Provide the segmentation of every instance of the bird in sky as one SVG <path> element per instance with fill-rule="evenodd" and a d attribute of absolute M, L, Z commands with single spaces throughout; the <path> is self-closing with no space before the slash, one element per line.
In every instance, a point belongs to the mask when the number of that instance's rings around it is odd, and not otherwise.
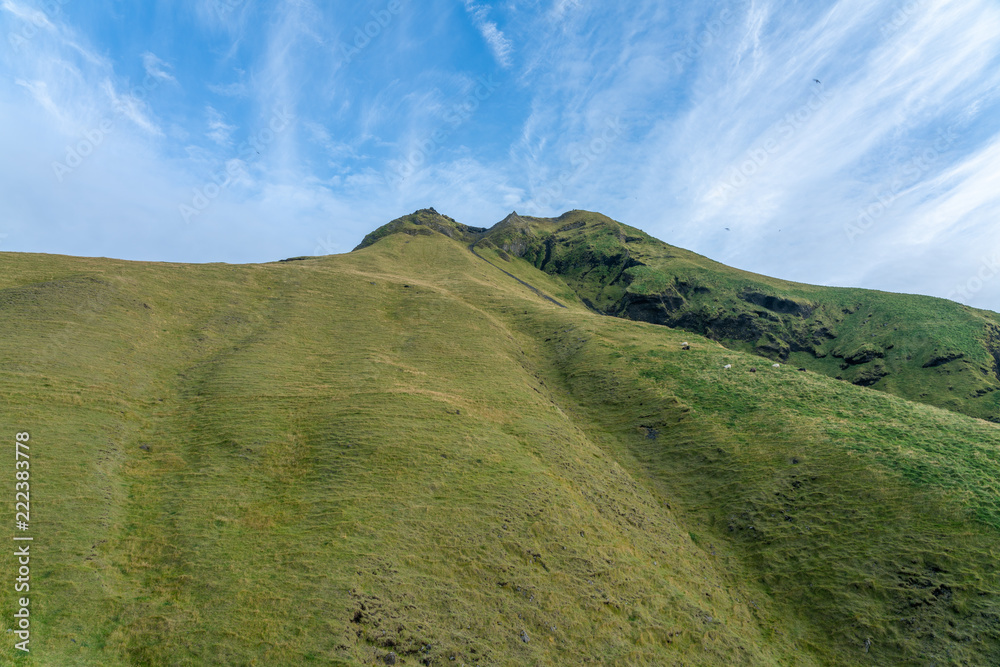
<path fill-rule="evenodd" d="M 818 84 L 821 84 L 821 81 L 817 79 L 814 78 L 813 81 Z"/>

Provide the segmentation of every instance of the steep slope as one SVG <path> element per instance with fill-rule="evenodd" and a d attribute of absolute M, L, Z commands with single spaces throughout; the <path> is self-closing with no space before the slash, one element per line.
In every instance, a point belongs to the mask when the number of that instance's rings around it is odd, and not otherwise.
<path fill-rule="evenodd" d="M 38 665 L 367 664 L 627 664 L 631 665 L 990 664 L 1000 660 L 1000 590 L 995 573 L 1000 507 L 996 506 L 999 427 L 813 374 L 771 369 L 745 372 L 760 359 L 687 332 L 595 315 L 572 298 L 559 307 L 468 251 L 469 239 L 404 220 L 399 227 L 350 255 L 253 266 L 147 264 L 5 253 L 0 264 L 2 414 L 10 432 L 31 432 L 33 501 L 32 654 L 23 656 L 4 643 L 5 660 Z M 483 248 L 480 252 L 546 295 L 564 288 L 557 278 Z M 11 619 L 14 600 L 3 597 L 0 612 Z M 8 552 L 0 562 L 9 574 L 16 564 Z"/>
<path fill-rule="evenodd" d="M 831 288 L 798 284 L 740 271 L 662 242 L 641 231 L 596 213 L 573 211 L 554 219 L 527 218 L 513 214 L 481 236 L 476 248 L 494 248 L 508 262 L 518 258 L 562 280 L 589 306 L 599 313 L 681 328 L 715 339 L 733 349 L 751 351 L 775 361 L 802 366 L 857 385 L 874 387 L 900 396 L 998 422 L 1000 416 L 1000 316 L 941 299 L 857 289 Z"/>
<path fill-rule="evenodd" d="M 368 234 L 354 250 L 358 250 L 368 247 L 384 237 L 394 234 L 401 233 L 413 236 L 440 233 L 450 238 L 469 243 L 477 241 L 488 230 L 464 225 L 445 215 L 440 214 L 433 208 L 419 210 L 413 213 L 399 218 L 387 224 Z"/>

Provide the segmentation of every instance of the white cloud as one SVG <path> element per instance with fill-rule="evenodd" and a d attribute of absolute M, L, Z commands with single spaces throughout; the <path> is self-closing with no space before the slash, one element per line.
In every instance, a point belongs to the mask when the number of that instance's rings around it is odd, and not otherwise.
<path fill-rule="evenodd" d="M 625 170 L 632 183 L 598 183 L 590 201 L 622 202 L 615 188 L 637 198 L 621 207 L 631 222 L 670 241 L 751 270 L 794 279 L 900 289 L 899 272 L 878 272 L 874 267 L 920 256 L 929 245 L 946 243 L 954 249 L 960 233 L 972 255 L 1000 212 L 1000 191 L 989 187 L 990 174 L 998 173 L 992 148 L 965 155 L 985 126 L 997 131 L 996 100 L 1000 46 L 992 36 L 1000 33 L 1000 10 L 984 0 L 910 3 L 918 8 L 889 25 L 897 7 L 853 0 L 839 0 L 822 9 L 777 5 L 764 20 L 767 6 L 759 2 L 700 53 L 683 111 L 652 120 L 640 143 L 623 147 L 623 155 L 643 168 Z M 852 244 L 843 229 L 901 177 L 902 183 L 889 208 Z M 954 125 L 960 137 L 919 169 L 912 163 L 934 145 L 940 129 Z M 947 281 L 936 271 L 927 271 L 905 289 L 940 294 Z M 994 307 L 1000 305 L 999 285 L 992 294 Z M 864 284 L 873 275 L 883 282 Z M 609 163 L 604 175 L 616 173 Z"/>
<path fill-rule="evenodd" d="M 665 239 L 741 268 L 806 281 L 945 294 L 977 269 L 983 247 L 995 247 L 1000 209 L 993 179 L 1000 169 L 1000 15 L 994 0 L 921 0 L 917 2 L 742 0 L 711 5 L 640 0 L 624 5 L 564 0 L 508 3 L 462 0 L 463 13 L 440 11 L 447 0 L 432 0 L 433 11 L 401 13 L 366 56 L 337 71 L 331 37 L 370 20 L 367 8 L 350 15 L 309 0 L 283 0 L 262 17 L 259 2 L 197 0 L 195 14 L 206 28 L 177 48 L 202 49 L 206 71 L 221 72 L 200 100 L 195 91 L 160 107 L 162 96 L 134 94 L 117 70 L 120 54 L 73 31 L 52 13 L 24 51 L 0 53 L 12 75 L 0 83 L 0 118 L 8 128 L 24 125 L 8 107 L 21 105 L 35 134 L 0 137 L 0 146 L 19 145 L 20 164 L 38 152 L 37 178 L 52 180 L 50 164 L 105 118 L 125 119 L 47 205 L 44 219 L 71 219 L 81 201 L 94 208 L 87 220 L 138 215 L 160 230 L 146 241 L 165 259 L 191 257 L 169 234 L 178 222 L 177 206 L 227 164 L 240 175 L 184 233 L 205 242 L 203 259 L 267 259 L 277 252 L 309 255 L 322 237 L 325 247 L 348 249 L 373 227 L 412 209 L 432 205 L 469 224 L 488 225 L 515 208 L 522 212 L 545 191 L 557 190 L 544 214 L 576 207 L 599 210 Z M 475 83 L 464 48 L 439 42 L 466 21 L 474 25 L 499 67 L 503 94 L 483 101 L 457 128 L 443 119 Z M 164 85 L 195 76 L 166 45 L 142 56 L 150 80 Z M 28 178 L 8 164 L 0 190 L 4 219 L 42 220 L 14 185 Z M 259 152 L 244 153 L 233 146 L 263 130 L 274 107 L 289 108 L 301 118 Z M 384 173 L 443 129 L 448 135 L 431 148 L 415 173 L 395 188 L 386 184 Z M 852 243 L 844 230 L 891 189 L 889 204 Z M 0 21 L 20 31 L 31 20 L 21 0 L 0 0 Z M 294 251 L 268 227 L 292 219 L 303 237 Z M 975 294 L 976 305 L 1000 308 L 999 279 Z M 957 138 L 920 163 L 941 128 L 954 128 Z M 602 136 L 612 118 L 624 128 L 609 141 Z M 232 232 L 246 218 L 258 238 Z M 746 164 L 752 165 L 736 187 L 730 180 Z M 515 51 L 509 35 L 530 35 Z M 83 233 L 73 238 L 94 248 L 99 244 Z M 236 117 L 248 136 L 236 137 Z M 239 236 L 238 249 L 225 234 Z"/>
<path fill-rule="evenodd" d="M 29 91 L 36 102 L 47 111 L 62 124 L 66 124 L 70 117 L 61 110 L 51 97 L 47 83 L 44 81 L 27 81 L 20 79 L 16 79 L 15 83 Z"/>
<path fill-rule="evenodd" d="M 504 68 L 509 68 L 511 64 L 511 56 L 513 49 L 511 42 L 498 27 L 496 23 L 489 20 L 489 7 L 477 4 L 472 0 L 464 0 L 465 8 L 476 27 L 489 47 L 499 65 Z"/>
<path fill-rule="evenodd" d="M 953 164 L 937 177 L 922 184 L 929 196 L 916 204 L 908 211 L 906 243 L 913 246 L 927 246 L 940 241 L 955 233 L 977 232 L 985 220 L 1000 220 L 1000 191 L 997 187 L 997 176 L 1000 172 L 1000 133 L 988 145 L 964 159 Z"/>
<path fill-rule="evenodd" d="M 39 28 L 54 31 L 55 27 L 44 12 L 26 6 L 9 0 L 5 0 L 0 7 L 23 21 L 25 21 Z"/>
<path fill-rule="evenodd" d="M 243 81 L 226 84 L 208 84 L 207 88 L 214 93 L 227 97 L 236 98 L 245 98 L 249 96 L 250 90 L 248 85 Z"/>
<path fill-rule="evenodd" d="M 113 82 L 106 78 L 101 84 L 101 88 L 104 92 L 110 105 L 114 112 L 131 120 L 134 124 L 150 134 L 160 136 L 164 133 L 150 117 L 149 106 L 146 102 L 131 94 L 120 95 L 117 91 Z"/>
<path fill-rule="evenodd" d="M 237 128 L 233 125 L 227 124 L 224 119 L 223 115 L 210 105 L 205 109 L 208 117 L 208 124 L 209 132 L 205 135 L 220 146 L 230 146 L 232 143 L 232 134 Z"/>
<path fill-rule="evenodd" d="M 147 74 L 151 77 L 176 84 L 177 80 L 173 75 L 166 71 L 169 66 L 155 55 L 150 52 L 145 52 L 142 56 L 144 67 Z"/>

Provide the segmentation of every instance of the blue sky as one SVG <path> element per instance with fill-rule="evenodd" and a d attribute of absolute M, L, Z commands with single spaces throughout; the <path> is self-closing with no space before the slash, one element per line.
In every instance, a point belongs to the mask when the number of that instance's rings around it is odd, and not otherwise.
<path fill-rule="evenodd" d="M 930 294 L 1000 311 L 1000 9 L 994 0 L 871 0 L 599 3 L 586 0 L 451 0 L 348 2 L 209 0 L 129 3 L 118 0 L 0 0 L 0 249 L 146 260 L 247 262 L 350 251 L 370 229 L 427 205 L 470 225 L 490 226 L 510 212 L 552 216 L 573 208 L 596 210 L 671 242 L 740 268 L 798 281 Z"/>

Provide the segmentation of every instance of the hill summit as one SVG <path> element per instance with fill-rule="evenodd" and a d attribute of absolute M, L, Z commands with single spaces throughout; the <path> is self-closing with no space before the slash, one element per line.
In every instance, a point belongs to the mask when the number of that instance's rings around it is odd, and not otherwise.
<path fill-rule="evenodd" d="M 361 248 L 390 233 L 441 233 L 482 250 L 492 248 L 503 263 L 524 262 L 558 280 L 595 313 L 668 326 L 698 333 L 734 349 L 755 353 L 775 363 L 790 364 L 852 383 L 992 421 L 1000 419 L 1000 315 L 937 298 L 792 283 L 735 269 L 666 243 L 596 212 L 570 211 L 556 218 L 523 217 L 514 212 L 489 229 L 468 227 L 428 209 L 394 221 L 366 237 Z"/>
<path fill-rule="evenodd" d="M 476 242 L 488 229 L 472 227 L 457 222 L 449 216 L 440 214 L 433 208 L 419 210 L 411 214 L 397 219 L 369 233 L 354 250 L 359 250 L 367 247 L 389 235 L 399 233 L 411 235 L 415 235 L 439 233 L 456 240 L 469 243 Z"/>
<path fill-rule="evenodd" d="M 184 265 L 0 252 L 0 404 L 11 450 L 19 432 L 18 482 L 30 486 L 30 591 L 0 597 L 0 616 L 29 609 L 30 656 L 18 650 L 15 631 L 0 646 L 0 663 L 118 667 L 138 665 L 796 665 L 1000 665 L 1000 426 L 962 413 L 987 413 L 994 394 L 970 395 L 991 382 L 986 333 L 994 315 L 941 300 L 796 285 L 730 269 L 597 214 L 577 210 L 551 220 L 513 214 L 491 229 L 471 228 L 427 208 L 383 226 L 352 253 L 254 265 Z M 0 568 L 12 583 L 25 566 L 12 548 L 0 553 Z M 876 366 L 888 373 L 866 388 L 857 379 Z"/>

